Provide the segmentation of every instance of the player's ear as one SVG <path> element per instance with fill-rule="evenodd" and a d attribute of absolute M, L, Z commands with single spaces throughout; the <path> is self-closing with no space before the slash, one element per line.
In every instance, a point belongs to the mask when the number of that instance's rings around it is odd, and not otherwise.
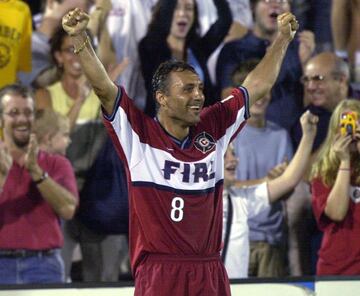
<path fill-rule="evenodd" d="M 156 91 L 155 98 L 156 96 L 156 100 L 158 104 L 158 105 L 162 107 L 166 105 L 166 97 L 164 93 L 160 91 Z"/>

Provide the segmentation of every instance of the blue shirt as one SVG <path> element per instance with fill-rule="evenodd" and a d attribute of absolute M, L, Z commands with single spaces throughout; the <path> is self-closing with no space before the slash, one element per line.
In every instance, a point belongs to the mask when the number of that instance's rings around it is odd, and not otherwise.
<path fill-rule="evenodd" d="M 280 125 L 289 131 L 301 114 L 303 107 L 303 88 L 300 82 L 300 78 L 302 74 L 302 66 L 298 54 L 299 42 L 295 39 L 289 46 L 286 54 L 277 80 L 272 89 L 272 98 L 267 110 L 266 118 Z M 252 32 L 248 32 L 243 38 L 235 40 L 226 44 L 221 51 L 218 60 L 216 70 L 217 82 L 221 90 L 222 89 L 233 85 L 231 77 L 235 69 L 245 60 L 257 58 L 262 59 L 270 42 L 267 40 L 256 37 Z"/>

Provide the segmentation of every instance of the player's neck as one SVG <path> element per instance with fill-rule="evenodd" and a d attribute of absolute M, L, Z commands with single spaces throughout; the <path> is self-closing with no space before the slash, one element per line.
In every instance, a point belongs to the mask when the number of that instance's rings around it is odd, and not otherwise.
<path fill-rule="evenodd" d="M 175 138 L 181 141 L 187 137 L 189 135 L 190 127 L 181 122 L 177 120 L 166 116 L 162 116 L 161 112 L 159 112 L 157 118 L 161 125 L 166 131 L 168 133 Z"/>

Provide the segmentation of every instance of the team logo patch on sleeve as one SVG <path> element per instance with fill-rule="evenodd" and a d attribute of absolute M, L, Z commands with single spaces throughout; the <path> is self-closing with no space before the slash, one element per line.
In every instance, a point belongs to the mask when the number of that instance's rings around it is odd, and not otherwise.
<path fill-rule="evenodd" d="M 195 137 L 194 144 L 196 148 L 204 154 L 213 149 L 214 146 L 215 148 L 215 141 L 212 136 L 205 132 L 202 132 Z"/>

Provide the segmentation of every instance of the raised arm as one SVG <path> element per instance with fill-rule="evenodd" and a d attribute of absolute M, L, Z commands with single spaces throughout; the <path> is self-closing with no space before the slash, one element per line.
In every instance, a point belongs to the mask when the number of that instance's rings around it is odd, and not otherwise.
<path fill-rule="evenodd" d="M 74 52 L 79 56 L 83 71 L 100 100 L 103 107 L 108 114 L 112 113 L 118 90 L 117 86 L 112 82 L 104 67 L 96 55 L 94 50 L 89 40 L 89 38 L 85 30 L 89 21 L 89 16 L 84 12 L 77 8 L 76 8 L 65 15 L 62 20 L 62 24 L 65 31 L 70 35 L 75 48 Z"/>
<path fill-rule="evenodd" d="M 249 93 L 250 106 L 256 102 L 259 99 L 263 97 L 270 91 L 277 79 L 286 51 L 298 28 L 298 24 L 295 16 L 288 12 L 278 16 L 277 21 L 279 30 L 274 41 L 263 58 L 254 70 L 249 73 L 242 86 L 246 87 Z"/>
<path fill-rule="evenodd" d="M 275 201 L 291 190 L 299 183 L 305 172 L 309 161 L 312 147 L 316 134 L 317 127 L 318 117 L 314 115 L 307 111 L 302 116 L 300 120 L 302 125 L 303 135 L 297 150 L 294 156 L 286 169 L 283 174 L 276 178 L 268 182 L 269 202 L 274 202 Z"/>

